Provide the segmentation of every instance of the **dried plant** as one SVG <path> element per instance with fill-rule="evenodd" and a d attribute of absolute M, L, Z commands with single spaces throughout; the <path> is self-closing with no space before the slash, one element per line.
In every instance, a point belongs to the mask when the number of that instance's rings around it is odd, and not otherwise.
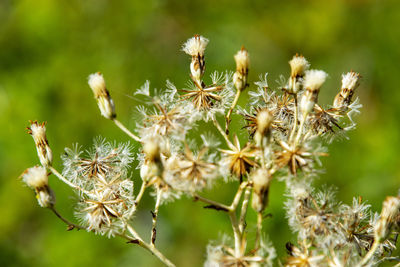
<path fill-rule="evenodd" d="M 213 241 L 207 248 L 206 266 L 272 266 L 276 257 L 275 249 L 265 237 L 262 226 L 268 204 L 270 184 L 275 180 L 285 182 L 287 189 L 286 211 L 289 225 L 298 236 L 297 244 L 288 243 L 284 266 L 372 266 L 387 260 L 400 261 L 390 253 L 395 249 L 399 225 L 400 196 L 386 197 L 380 214 L 370 212 L 370 206 L 355 197 L 351 206 L 336 201 L 332 190 L 318 191 L 312 187 L 313 178 L 318 175 L 320 156 L 327 156 L 325 146 L 356 126 L 352 116 L 359 110 L 358 98 L 352 99 L 361 75 L 353 71 L 343 74 L 341 87 L 332 104 L 324 107 L 318 102 L 318 95 L 328 75 L 322 70 L 310 70 L 310 64 L 303 56 L 295 55 L 289 62 L 291 73 L 288 79 L 282 77 L 282 87 L 274 91 L 268 86 L 267 75 L 260 75 L 260 81 L 248 84 L 249 54 L 243 46 L 235 56 L 236 72 L 213 73 L 209 85 L 205 79 L 205 50 L 209 40 L 196 34 L 183 45 L 182 50 L 191 56 L 189 88 L 179 89 L 168 80 L 166 90 L 152 96 L 149 81 L 134 93 L 146 99 L 147 107 L 138 107 L 143 116 L 134 134 L 116 119 L 115 106 L 101 73 L 89 75 L 89 85 L 93 92 L 102 116 L 112 121 L 142 148 L 135 154 L 128 143 L 118 144 L 97 139 L 92 149 L 82 152 L 79 146 L 66 149 L 62 157 L 64 169 L 61 173 L 52 167 L 53 157 L 46 135 L 45 123 L 31 122 L 28 132 L 34 139 L 41 165 L 27 169 L 22 175 L 23 181 L 34 190 L 40 206 L 51 209 L 70 229 L 82 229 L 110 237 L 119 236 L 148 250 L 167 266 L 175 265 L 156 248 L 157 222 L 159 207 L 184 195 L 205 203 L 207 208 L 226 213 L 232 225 L 232 238 L 225 236 L 221 242 Z M 67 220 L 56 210 L 54 194 L 47 182 L 51 173 L 77 192 L 79 200 L 76 206 L 77 224 Z M 132 219 L 140 205 L 143 195 L 150 189 L 155 199 L 150 234 L 147 242 L 137 233 Z M 228 205 L 201 196 L 202 189 L 212 187 L 217 178 L 238 183 L 237 191 Z M 247 140 L 240 140 L 237 135 L 229 135 L 233 112 L 238 113 L 245 123 L 244 132 L 248 131 Z M 211 124 L 223 139 L 223 144 L 215 142 L 215 138 L 200 132 L 196 125 L 199 120 Z M 249 242 L 247 215 L 249 207 L 257 213 L 255 241 Z M 128 171 L 134 166 L 140 168 L 141 187 L 135 191 Z M 248 87 L 250 91 L 249 107 L 237 108 L 238 98 Z M 203 142 L 197 145 L 189 140 L 194 129 Z"/>

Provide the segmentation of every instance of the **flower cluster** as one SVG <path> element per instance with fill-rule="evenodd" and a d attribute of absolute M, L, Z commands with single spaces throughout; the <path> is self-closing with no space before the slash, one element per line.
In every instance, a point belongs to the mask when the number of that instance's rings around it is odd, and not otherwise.
<path fill-rule="evenodd" d="M 282 75 L 280 87 L 275 90 L 269 87 L 267 74 L 261 75 L 259 81 L 250 84 L 248 76 L 250 61 L 248 52 L 243 46 L 234 56 L 236 70 L 222 73 L 212 72 L 209 80 L 206 76 L 206 61 L 205 52 L 209 40 L 202 36 L 196 35 L 183 44 L 182 50 L 190 56 L 190 79 L 185 89 L 167 81 L 165 90 L 152 90 L 148 81 L 133 93 L 144 103 L 137 108 L 142 118 L 136 117 L 136 132 L 131 131 L 117 120 L 114 103 L 100 73 L 90 74 L 88 82 L 93 92 L 102 116 L 109 119 L 141 147 L 134 153 L 129 144 L 116 144 L 100 138 L 95 140 L 93 148 L 83 151 L 78 145 L 66 149 L 62 157 L 64 169 L 60 174 L 52 165 L 52 154 L 46 136 L 44 123 L 32 122 L 28 132 L 33 136 L 41 164 L 22 173 L 23 181 L 35 191 L 39 204 L 50 209 L 70 227 L 112 236 L 117 235 L 148 250 L 168 266 L 175 266 L 155 247 L 159 207 L 184 195 L 206 204 L 205 208 L 212 209 L 225 213 L 232 225 L 232 238 L 226 238 L 221 242 L 211 242 L 207 249 L 206 266 L 272 266 L 276 257 L 275 249 L 266 239 L 262 229 L 267 217 L 265 213 L 268 209 L 270 186 L 275 180 L 285 183 L 287 190 L 286 210 L 289 225 L 297 235 L 296 243 L 287 242 L 287 255 L 284 259 L 285 266 L 364 266 L 376 264 L 386 260 L 400 260 L 390 254 L 395 248 L 400 219 L 400 196 L 386 197 L 381 214 L 372 213 L 369 206 L 356 197 L 351 206 L 337 202 L 332 189 L 319 191 L 313 188 L 312 181 L 319 174 L 321 166 L 320 157 L 328 155 L 326 145 L 355 128 L 353 115 L 359 112 L 360 105 L 354 95 L 361 76 L 353 71 L 343 74 L 339 91 L 330 104 L 321 104 L 317 99 L 329 74 L 321 70 L 310 69 L 311 65 L 305 57 L 297 54 L 289 61 L 290 74 L 287 78 Z M 55 197 L 47 182 L 50 172 L 77 192 L 76 214 L 81 224 L 74 224 L 63 218 L 55 208 Z M 133 218 L 145 192 L 150 189 L 154 200 L 149 243 L 145 241 L 135 230 Z M 237 190 L 229 205 L 202 196 L 202 191 L 213 187 L 217 180 L 237 183 Z M 237 107 L 238 101 L 244 91 L 249 90 L 250 100 L 246 107 Z M 140 178 L 133 177 L 140 185 L 135 193 L 130 171 L 133 166 L 140 170 Z M 240 133 L 230 133 L 232 122 L 240 120 L 245 124 Z M 253 228 L 249 227 L 247 212 L 251 209 L 258 216 Z M 204 125 L 214 128 L 220 138 L 203 131 Z"/>

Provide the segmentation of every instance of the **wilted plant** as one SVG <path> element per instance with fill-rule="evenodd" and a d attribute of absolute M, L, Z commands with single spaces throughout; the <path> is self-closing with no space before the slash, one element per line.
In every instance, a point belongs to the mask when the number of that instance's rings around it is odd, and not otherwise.
<path fill-rule="evenodd" d="M 208 246 L 205 266 L 271 266 L 276 258 L 275 250 L 263 233 L 262 226 L 268 204 L 268 196 L 271 182 L 277 179 L 284 182 L 287 188 L 286 210 L 289 224 L 294 232 L 298 234 L 298 244 L 287 243 L 288 255 L 285 259 L 285 266 L 371 266 L 386 260 L 400 260 L 390 254 L 395 249 L 399 223 L 400 197 L 386 197 L 380 215 L 369 210 L 370 206 L 355 198 L 351 206 L 336 202 L 332 190 L 318 191 L 311 186 L 313 178 L 318 175 L 319 157 L 328 155 L 324 146 L 336 138 L 342 137 L 356 125 L 351 115 L 358 113 L 361 106 L 353 96 L 361 75 L 353 71 L 343 74 L 341 87 L 332 104 L 324 107 L 318 103 L 318 95 L 328 75 L 323 70 L 312 70 L 308 61 L 302 55 L 295 55 L 289 62 L 291 73 L 289 79 L 283 78 L 282 87 L 275 90 L 269 88 L 266 74 L 260 76 L 260 81 L 254 83 L 256 88 L 249 92 L 250 98 L 248 108 L 236 108 L 240 94 L 248 88 L 249 54 L 244 47 L 235 55 L 236 71 L 223 73 L 213 72 L 210 83 L 203 79 L 205 72 L 205 50 L 209 40 L 197 34 L 183 45 L 182 50 L 191 56 L 189 88 L 179 89 L 168 80 L 165 90 L 155 95 L 150 94 L 149 81 L 134 93 L 144 98 L 149 105 L 137 107 L 143 116 L 134 134 L 116 119 L 115 106 L 101 73 L 89 75 L 89 85 L 93 92 L 102 116 L 111 120 L 131 138 L 143 147 L 135 154 L 128 143 L 122 144 L 111 143 L 101 139 L 96 140 L 92 149 L 82 152 L 79 146 L 65 149 L 65 153 L 62 157 L 64 168 L 61 173 L 52 167 L 52 153 L 46 137 L 45 123 L 32 122 L 28 130 L 34 139 L 41 165 L 27 169 L 22 175 L 23 181 L 34 190 L 40 206 L 51 209 L 70 229 L 82 229 L 110 237 L 119 236 L 150 251 L 166 265 L 175 266 L 156 247 L 157 222 L 159 207 L 184 195 L 205 203 L 207 208 L 226 213 L 232 225 L 232 243 L 228 237 L 220 242 L 213 242 Z M 76 208 L 77 223 L 73 223 L 61 216 L 55 207 L 55 196 L 48 183 L 48 177 L 51 173 L 76 191 L 79 198 Z M 155 199 L 150 235 L 147 242 L 137 233 L 132 219 L 147 189 Z M 201 190 L 212 187 L 217 178 L 238 183 L 237 191 L 228 205 L 201 196 Z M 200 133 L 202 142 L 197 145 L 190 139 L 198 121 L 211 122 L 224 141 L 221 145 L 210 134 Z M 248 132 L 248 140 L 240 140 L 236 134 L 229 135 L 233 112 L 240 114 Z M 247 212 L 250 206 L 257 214 L 255 242 L 249 243 L 247 231 Z M 128 170 L 133 166 L 140 167 L 141 187 L 135 192 Z"/>

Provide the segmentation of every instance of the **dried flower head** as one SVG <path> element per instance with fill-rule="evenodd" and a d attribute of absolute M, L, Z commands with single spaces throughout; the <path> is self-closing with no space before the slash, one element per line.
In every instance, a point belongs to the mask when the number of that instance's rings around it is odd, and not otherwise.
<path fill-rule="evenodd" d="M 400 212 L 400 198 L 398 197 L 388 196 L 383 203 L 382 209 L 379 220 L 376 224 L 374 229 L 375 237 L 377 240 L 381 241 L 387 238 L 390 233 L 392 227 L 398 218 L 397 218 Z"/>
<path fill-rule="evenodd" d="M 291 68 L 291 76 L 289 80 L 289 86 L 288 91 L 291 93 L 295 93 L 295 94 L 300 90 L 302 89 L 302 81 L 303 83 L 302 76 L 303 78 L 305 72 L 309 67 L 310 65 L 306 59 L 301 55 L 296 54 L 289 62 L 289 64 Z"/>
<path fill-rule="evenodd" d="M 287 243 L 286 246 L 288 252 L 290 256 L 287 260 L 287 261 L 285 265 L 287 267 L 314 267 L 321 266 L 322 261 L 324 257 L 324 255 L 313 255 L 315 254 L 311 249 L 310 251 L 311 244 L 304 244 L 299 248 L 290 243 Z"/>
<path fill-rule="evenodd" d="M 106 87 L 105 81 L 102 74 L 99 72 L 92 74 L 88 77 L 88 83 L 94 94 L 94 96 L 97 101 L 98 106 L 101 112 L 101 115 L 108 119 L 114 119 L 116 116 L 114 103 L 111 97 L 109 92 Z"/>
<path fill-rule="evenodd" d="M 248 142 L 244 148 L 240 148 L 240 143 L 238 138 L 235 134 L 234 141 L 234 146 L 232 146 L 230 150 L 219 149 L 223 153 L 227 155 L 225 159 L 228 163 L 230 172 L 240 178 L 244 175 L 249 172 L 252 167 L 257 166 L 257 163 L 251 159 L 255 157 L 257 151 L 253 149 Z"/>
<path fill-rule="evenodd" d="M 308 61 L 301 55 L 296 54 L 289 62 L 289 64 L 291 68 L 291 77 L 297 78 L 298 77 L 303 77 L 303 76 L 305 72 L 309 67 L 310 65 Z"/>
<path fill-rule="evenodd" d="M 204 51 L 209 41 L 205 38 L 204 37 L 199 35 L 195 35 L 195 36 L 189 39 L 183 44 L 182 49 L 184 52 L 193 57 L 190 66 L 191 74 L 193 81 L 200 84 L 201 86 L 201 77 L 203 76 L 205 69 Z"/>
<path fill-rule="evenodd" d="M 216 164 L 206 161 L 206 153 L 208 149 L 207 147 L 203 147 L 197 154 L 194 154 L 187 144 L 185 144 L 184 155 L 179 157 L 175 156 L 169 158 L 168 160 L 167 167 L 177 179 L 174 182 L 174 187 L 179 188 L 185 191 L 194 191 L 203 189 L 204 187 L 208 185 L 212 178 L 215 178 L 217 174 L 217 169 Z"/>
<path fill-rule="evenodd" d="M 333 104 L 334 108 L 340 109 L 344 111 L 348 108 L 348 107 L 352 102 L 352 98 L 354 94 L 355 89 L 357 88 L 359 84 L 360 74 L 352 71 L 342 75 L 342 85 L 340 91 L 336 96 Z"/>
<path fill-rule="evenodd" d="M 297 175 L 298 170 L 307 171 L 311 171 L 312 164 L 315 156 L 327 156 L 327 154 L 322 152 L 316 152 L 318 151 L 313 152 L 306 144 L 300 145 L 291 145 L 281 140 L 280 145 L 282 150 L 276 151 L 275 154 L 276 159 L 275 160 L 276 165 L 280 168 L 285 167 L 283 166 L 288 166 L 289 170 L 291 174 Z"/>
<path fill-rule="evenodd" d="M 317 102 L 318 100 L 318 96 L 320 88 L 325 81 L 327 77 L 327 75 L 324 71 L 318 70 L 310 70 L 306 72 L 304 83 L 304 86 L 306 90 L 302 96 L 300 104 L 300 110 L 304 116 L 313 110 L 314 106 Z"/>
<path fill-rule="evenodd" d="M 268 204 L 269 185 L 272 178 L 268 171 L 264 169 L 260 168 L 259 167 L 251 176 L 251 180 L 253 183 L 253 188 L 252 207 L 255 211 L 260 212 L 262 212 Z"/>
<path fill-rule="evenodd" d="M 222 90 L 223 90 L 223 86 L 215 85 L 213 85 L 208 87 L 202 88 L 204 87 L 199 87 L 192 89 L 182 89 L 181 91 L 185 93 L 185 94 L 181 96 L 182 100 L 191 99 L 194 105 L 197 109 L 198 110 L 205 110 L 209 109 L 213 106 L 215 101 L 221 101 L 222 97 L 217 94 L 216 93 Z"/>
<path fill-rule="evenodd" d="M 235 86 L 237 90 L 242 91 L 247 87 L 247 79 L 249 67 L 249 55 L 247 51 L 243 46 L 241 50 L 236 53 L 234 57 L 236 64 L 236 71 L 233 76 L 233 81 Z"/>
<path fill-rule="evenodd" d="M 49 207 L 53 206 L 55 202 L 55 198 L 53 193 L 48 184 L 48 174 L 46 168 L 42 166 L 36 166 L 26 170 L 21 176 L 23 180 L 30 188 L 34 189 L 36 193 L 36 197 L 40 206 L 43 207 Z"/>
<path fill-rule="evenodd" d="M 256 127 L 257 125 L 255 136 L 254 134 L 254 139 L 258 147 L 259 146 L 265 146 L 268 141 L 268 139 L 270 132 L 270 127 L 273 121 L 273 117 L 271 113 L 266 109 L 263 109 L 258 112 L 256 119 Z"/>
<path fill-rule="evenodd" d="M 29 134 L 33 137 L 37 151 L 38 156 L 41 164 L 46 167 L 52 165 L 53 158 L 52 151 L 49 146 L 48 141 L 46 135 L 46 122 L 41 123 L 41 124 L 36 121 L 30 121 L 31 125 L 27 129 L 28 134 Z"/>

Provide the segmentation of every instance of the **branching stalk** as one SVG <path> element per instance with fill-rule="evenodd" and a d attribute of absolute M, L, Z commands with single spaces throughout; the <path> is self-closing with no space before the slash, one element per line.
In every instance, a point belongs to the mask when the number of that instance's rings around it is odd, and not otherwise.
<path fill-rule="evenodd" d="M 113 121 L 116 125 L 118 127 L 129 136 L 134 140 L 138 142 L 142 142 L 140 138 L 134 134 L 124 126 L 121 122 L 114 118 Z"/>
<path fill-rule="evenodd" d="M 85 227 L 75 224 L 71 222 L 67 219 L 62 216 L 55 208 L 56 207 L 52 206 L 48 208 L 61 220 L 68 226 L 68 230 L 77 229 L 85 229 Z"/>
<path fill-rule="evenodd" d="M 215 126 L 220 133 L 223 137 L 225 140 L 227 144 L 231 149 L 235 149 L 235 147 L 229 139 L 228 135 L 224 132 L 222 128 L 216 119 L 217 118 L 213 118 L 213 122 Z"/>
<path fill-rule="evenodd" d="M 155 206 L 154 210 L 152 213 L 152 222 L 151 239 L 151 245 L 155 246 L 156 234 L 156 226 L 157 222 L 158 214 L 161 198 L 161 191 L 158 187 L 157 192 L 157 194 Z"/>
<path fill-rule="evenodd" d="M 86 194 L 87 196 L 89 193 L 90 192 L 82 188 L 77 185 L 74 184 L 68 180 L 54 168 L 52 166 L 48 166 L 48 169 L 63 182 L 72 188 L 73 188 Z"/>
<path fill-rule="evenodd" d="M 135 243 L 149 251 L 154 255 L 162 262 L 167 266 L 170 267 L 175 267 L 175 265 L 168 259 L 154 246 L 143 241 L 143 240 L 133 228 L 132 226 L 128 224 L 127 227 L 127 229 L 129 232 L 133 237 L 134 238 L 125 237 L 129 240 L 130 239 Z"/>
<path fill-rule="evenodd" d="M 248 207 L 249 201 L 251 194 L 251 188 L 249 187 L 248 186 L 245 190 L 240 214 L 239 225 L 239 229 L 242 236 L 246 225 L 246 218 Z"/>
<path fill-rule="evenodd" d="M 237 90 L 236 93 L 234 100 L 226 116 L 226 122 L 225 133 L 228 134 L 229 134 L 229 126 L 231 121 L 230 118 L 233 111 L 238 102 L 241 92 L 241 90 Z"/>

